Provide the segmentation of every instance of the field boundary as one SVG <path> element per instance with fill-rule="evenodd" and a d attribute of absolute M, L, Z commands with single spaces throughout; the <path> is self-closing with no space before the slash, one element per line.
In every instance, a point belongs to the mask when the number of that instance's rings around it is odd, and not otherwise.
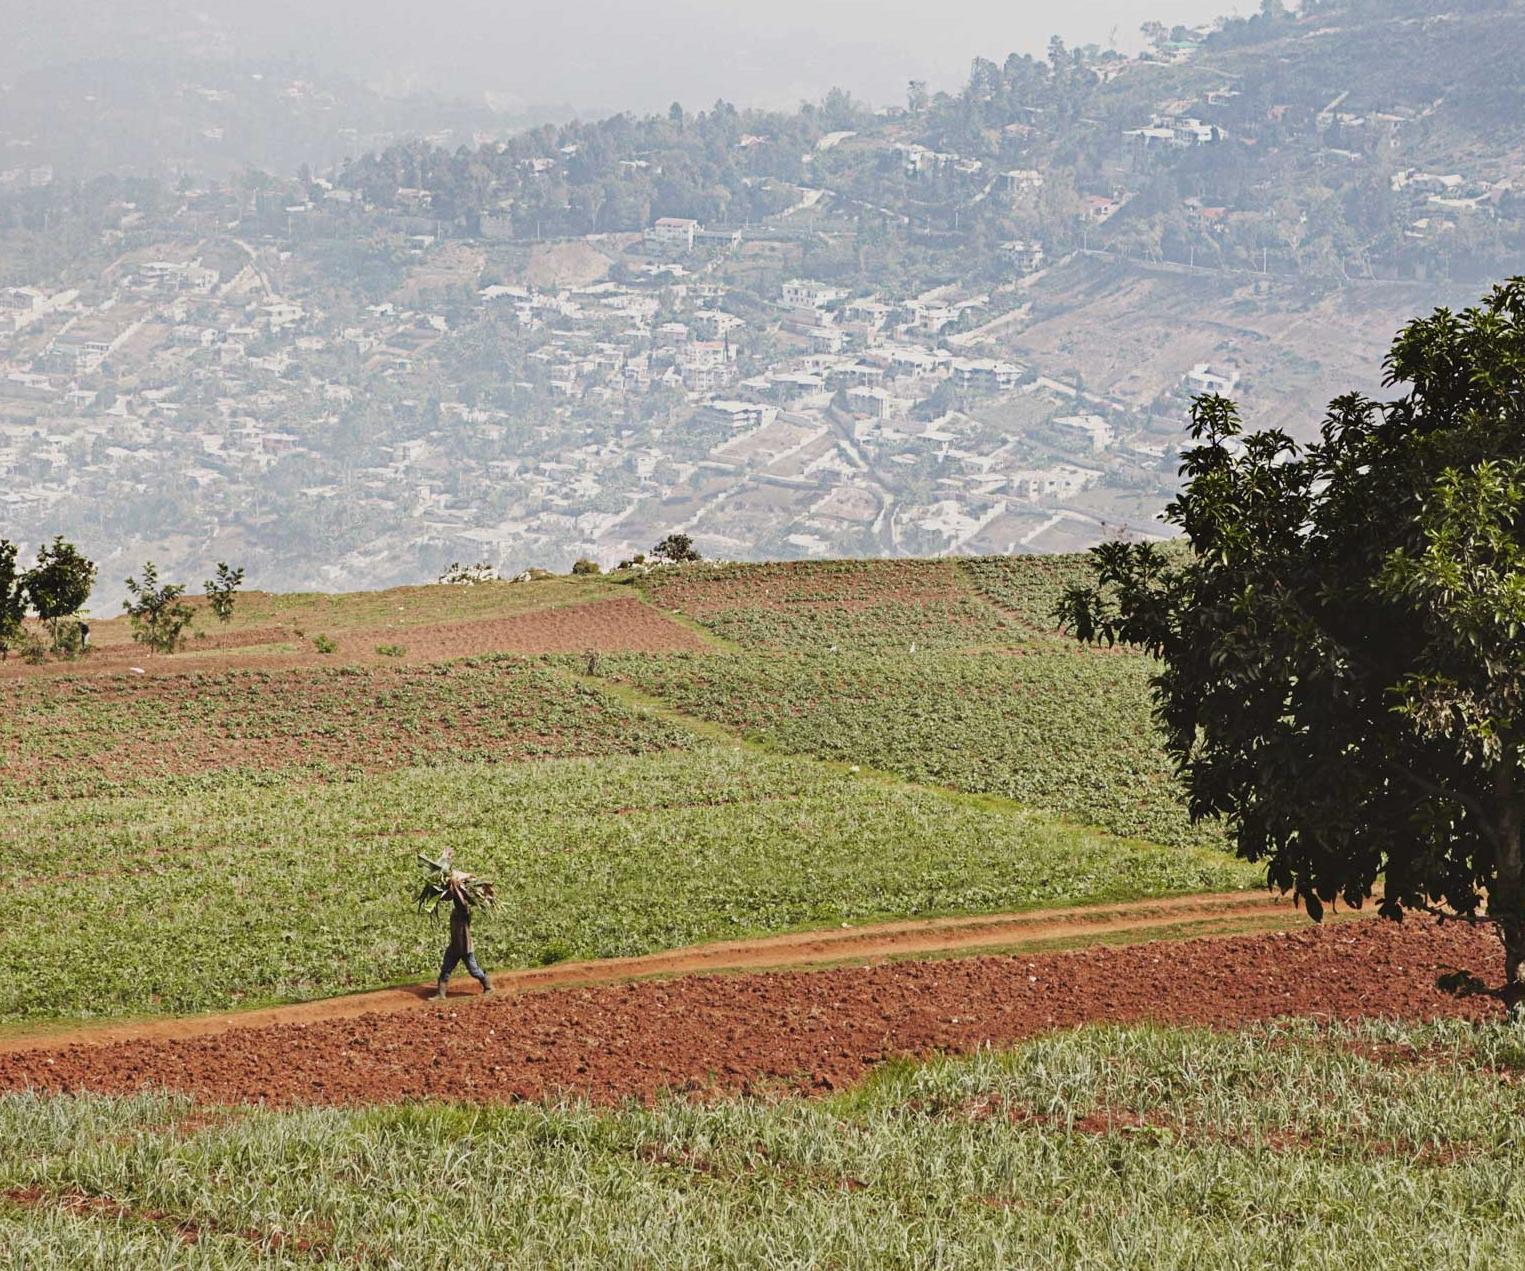
<path fill-rule="evenodd" d="M 826 967 L 846 964 L 1078 946 L 1124 937 L 1179 939 L 1308 924 L 1287 899 L 1258 891 L 1197 894 L 1097 905 L 868 924 L 690 946 L 651 954 L 494 971 L 492 976 L 499 992 L 522 993 L 578 988 L 643 979 Z M 55 1050 L 76 1044 L 105 1045 L 126 1041 L 200 1038 L 256 1026 L 305 1024 L 428 1008 L 432 983 L 396 986 L 339 997 L 245 1011 L 86 1025 L 69 1024 L 0 1035 L 0 1055 Z M 481 997 L 474 985 L 459 980 L 448 1001 L 453 1009 Z"/>

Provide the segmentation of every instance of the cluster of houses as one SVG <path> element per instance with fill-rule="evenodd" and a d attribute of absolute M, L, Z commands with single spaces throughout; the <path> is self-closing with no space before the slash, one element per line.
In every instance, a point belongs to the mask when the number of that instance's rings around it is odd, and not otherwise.
<path fill-rule="evenodd" d="M 414 559 L 420 540 L 510 565 L 580 554 L 612 557 L 643 545 L 691 499 L 693 527 L 718 533 L 706 509 L 728 506 L 737 552 L 787 526 L 791 551 L 887 549 L 1022 545 L 1051 520 L 1055 507 L 1099 483 L 1113 439 L 1110 423 L 1058 424 L 1044 453 L 982 421 L 983 404 L 1046 391 L 1027 367 L 950 344 L 948 336 L 990 318 L 990 297 L 949 290 L 917 295 L 866 295 L 811 278 L 785 278 L 760 309 L 755 292 L 737 305 L 727 281 L 703 266 L 735 242 L 689 219 L 659 218 L 615 278 L 580 287 L 480 286 L 468 313 L 388 300 L 337 313 L 321 290 L 278 291 L 271 248 L 163 246 L 125 255 L 89 294 L 27 285 L 0 290 L 0 465 L 6 521 L 19 533 L 75 500 L 144 498 L 172 488 L 242 524 L 343 505 L 350 515 L 396 526 L 335 561 L 336 580 L 385 577 L 382 561 Z M 479 323 L 505 333 L 521 354 L 491 400 L 418 402 L 417 383 L 453 380 L 459 345 Z M 382 400 L 391 416 L 384 435 L 337 445 L 351 418 Z M 1008 243 L 1016 273 L 1043 266 L 1039 243 Z M 280 472 L 281 501 L 263 492 Z M 414 248 L 421 270 L 435 248 Z"/>

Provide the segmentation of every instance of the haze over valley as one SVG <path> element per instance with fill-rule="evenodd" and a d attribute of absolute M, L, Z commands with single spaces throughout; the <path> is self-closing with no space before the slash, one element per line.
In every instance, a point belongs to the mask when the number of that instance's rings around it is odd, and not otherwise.
<path fill-rule="evenodd" d="M 94 24 L 83 7 L 23 25 L 0 90 L 0 494 L 8 536 L 32 544 L 68 529 L 113 580 L 146 556 L 169 568 L 235 557 L 266 587 L 360 587 L 431 579 L 452 561 L 482 561 L 506 575 L 586 557 L 610 566 L 677 530 L 712 556 L 743 559 L 1066 551 L 1121 532 L 1159 536 L 1192 395 L 1224 391 L 1251 420 L 1310 437 L 1336 393 L 1380 390 L 1380 357 L 1401 321 L 1506 272 L 1525 244 L 1521 78 L 1525 17 L 1519 4 L 1332 0 L 1239 17 L 1178 6 L 1085 8 L 1071 43 L 975 5 L 917 41 L 915 14 L 831 6 L 807 31 L 786 4 L 761 39 L 756 14 L 722 14 L 723 39 L 695 20 L 645 28 L 624 60 L 591 36 L 579 61 L 565 20 L 538 11 L 513 22 L 464 5 L 434 23 L 380 6 L 362 31 L 331 5 L 301 21 L 279 6 L 128 7 Z M 509 47 L 514 92 L 494 88 L 482 49 Z M 895 70 L 891 86 L 843 42 L 862 37 Z M 567 7 L 613 32 L 630 18 Z M 740 99 L 713 101 L 723 79 Z"/>

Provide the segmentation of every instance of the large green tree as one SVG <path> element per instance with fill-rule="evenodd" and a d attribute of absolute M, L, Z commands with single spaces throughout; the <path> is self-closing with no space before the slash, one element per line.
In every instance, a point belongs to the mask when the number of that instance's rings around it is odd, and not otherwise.
<path fill-rule="evenodd" d="M 1211 395 L 1195 402 L 1182 491 L 1166 514 L 1185 533 L 1186 549 L 1111 542 L 1094 550 L 1095 581 L 1067 593 L 1060 615 L 1079 639 L 1138 644 L 1161 660 L 1155 683 L 1157 712 L 1196 817 L 1221 817 L 1232 827 L 1241 856 L 1267 864 L 1270 883 L 1295 894 L 1315 918 L 1335 899 L 1359 905 L 1380 886 L 1383 915 L 1427 910 L 1495 924 L 1506 949 L 1506 997 L 1525 1000 L 1525 455 L 1525 278 L 1516 278 L 1461 314 L 1441 309 L 1401 331 L 1386 362 L 1387 386 L 1402 394 L 1382 404 L 1353 393 L 1333 401 L 1318 442 L 1302 448 L 1280 430 L 1244 434 L 1233 403 Z"/>
<path fill-rule="evenodd" d="M 17 567 L 18 548 L 8 540 L 0 539 L 0 660 L 7 658 L 10 650 L 21 637 L 27 605 L 24 575 Z"/>
<path fill-rule="evenodd" d="M 60 648 L 65 637 L 64 622 L 74 618 L 84 606 L 93 588 L 97 566 L 78 552 L 75 546 L 58 536 L 49 544 L 44 544 L 39 550 L 36 563 L 24 578 L 27 595 L 38 616 L 48 624 L 55 649 Z"/>

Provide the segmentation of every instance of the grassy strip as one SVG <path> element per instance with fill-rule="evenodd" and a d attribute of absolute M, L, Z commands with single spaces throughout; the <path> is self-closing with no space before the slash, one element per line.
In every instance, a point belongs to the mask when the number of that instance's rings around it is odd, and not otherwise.
<path fill-rule="evenodd" d="M 1257 872 L 1216 852 L 1172 850 L 1058 823 L 1007 804 L 906 787 L 804 761 L 715 746 L 671 755 L 489 767 L 459 765 L 375 775 L 356 782 L 234 784 L 174 799 L 75 800 L 14 806 L 0 830 L 0 1015 L 41 1019 L 184 1012 L 325 996 L 429 975 L 444 936 L 409 909 L 417 849 L 447 847 L 500 885 L 501 913 L 481 924 L 482 956 L 498 966 L 637 954 L 676 946 L 844 922 L 1098 902 L 1256 885 Z"/>
<path fill-rule="evenodd" d="M 185 1102 L 169 1098 L 0 1097 L 0 1197 L 0 1246 L 17 1266 L 301 1265 L 317 1254 L 360 1264 L 420 1266 L 991 1266 L 1380 1268 L 1514 1266 L 1525 1243 L 1524 1148 L 1517 1128 L 1525 1114 L 1521 1033 L 1511 1026 L 1371 1024 L 1327 1030 L 1282 1023 L 1224 1035 L 1196 1030 L 1090 1029 L 1034 1040 L 1012 1051 L 932 1064 L 891 1066 L 863 1088 L 828 1101 L 748 1100 L 597 1112 L 579 1106 L 478 1109 L 438 1106 L 252 1113 L 197 1127 Z"/>

